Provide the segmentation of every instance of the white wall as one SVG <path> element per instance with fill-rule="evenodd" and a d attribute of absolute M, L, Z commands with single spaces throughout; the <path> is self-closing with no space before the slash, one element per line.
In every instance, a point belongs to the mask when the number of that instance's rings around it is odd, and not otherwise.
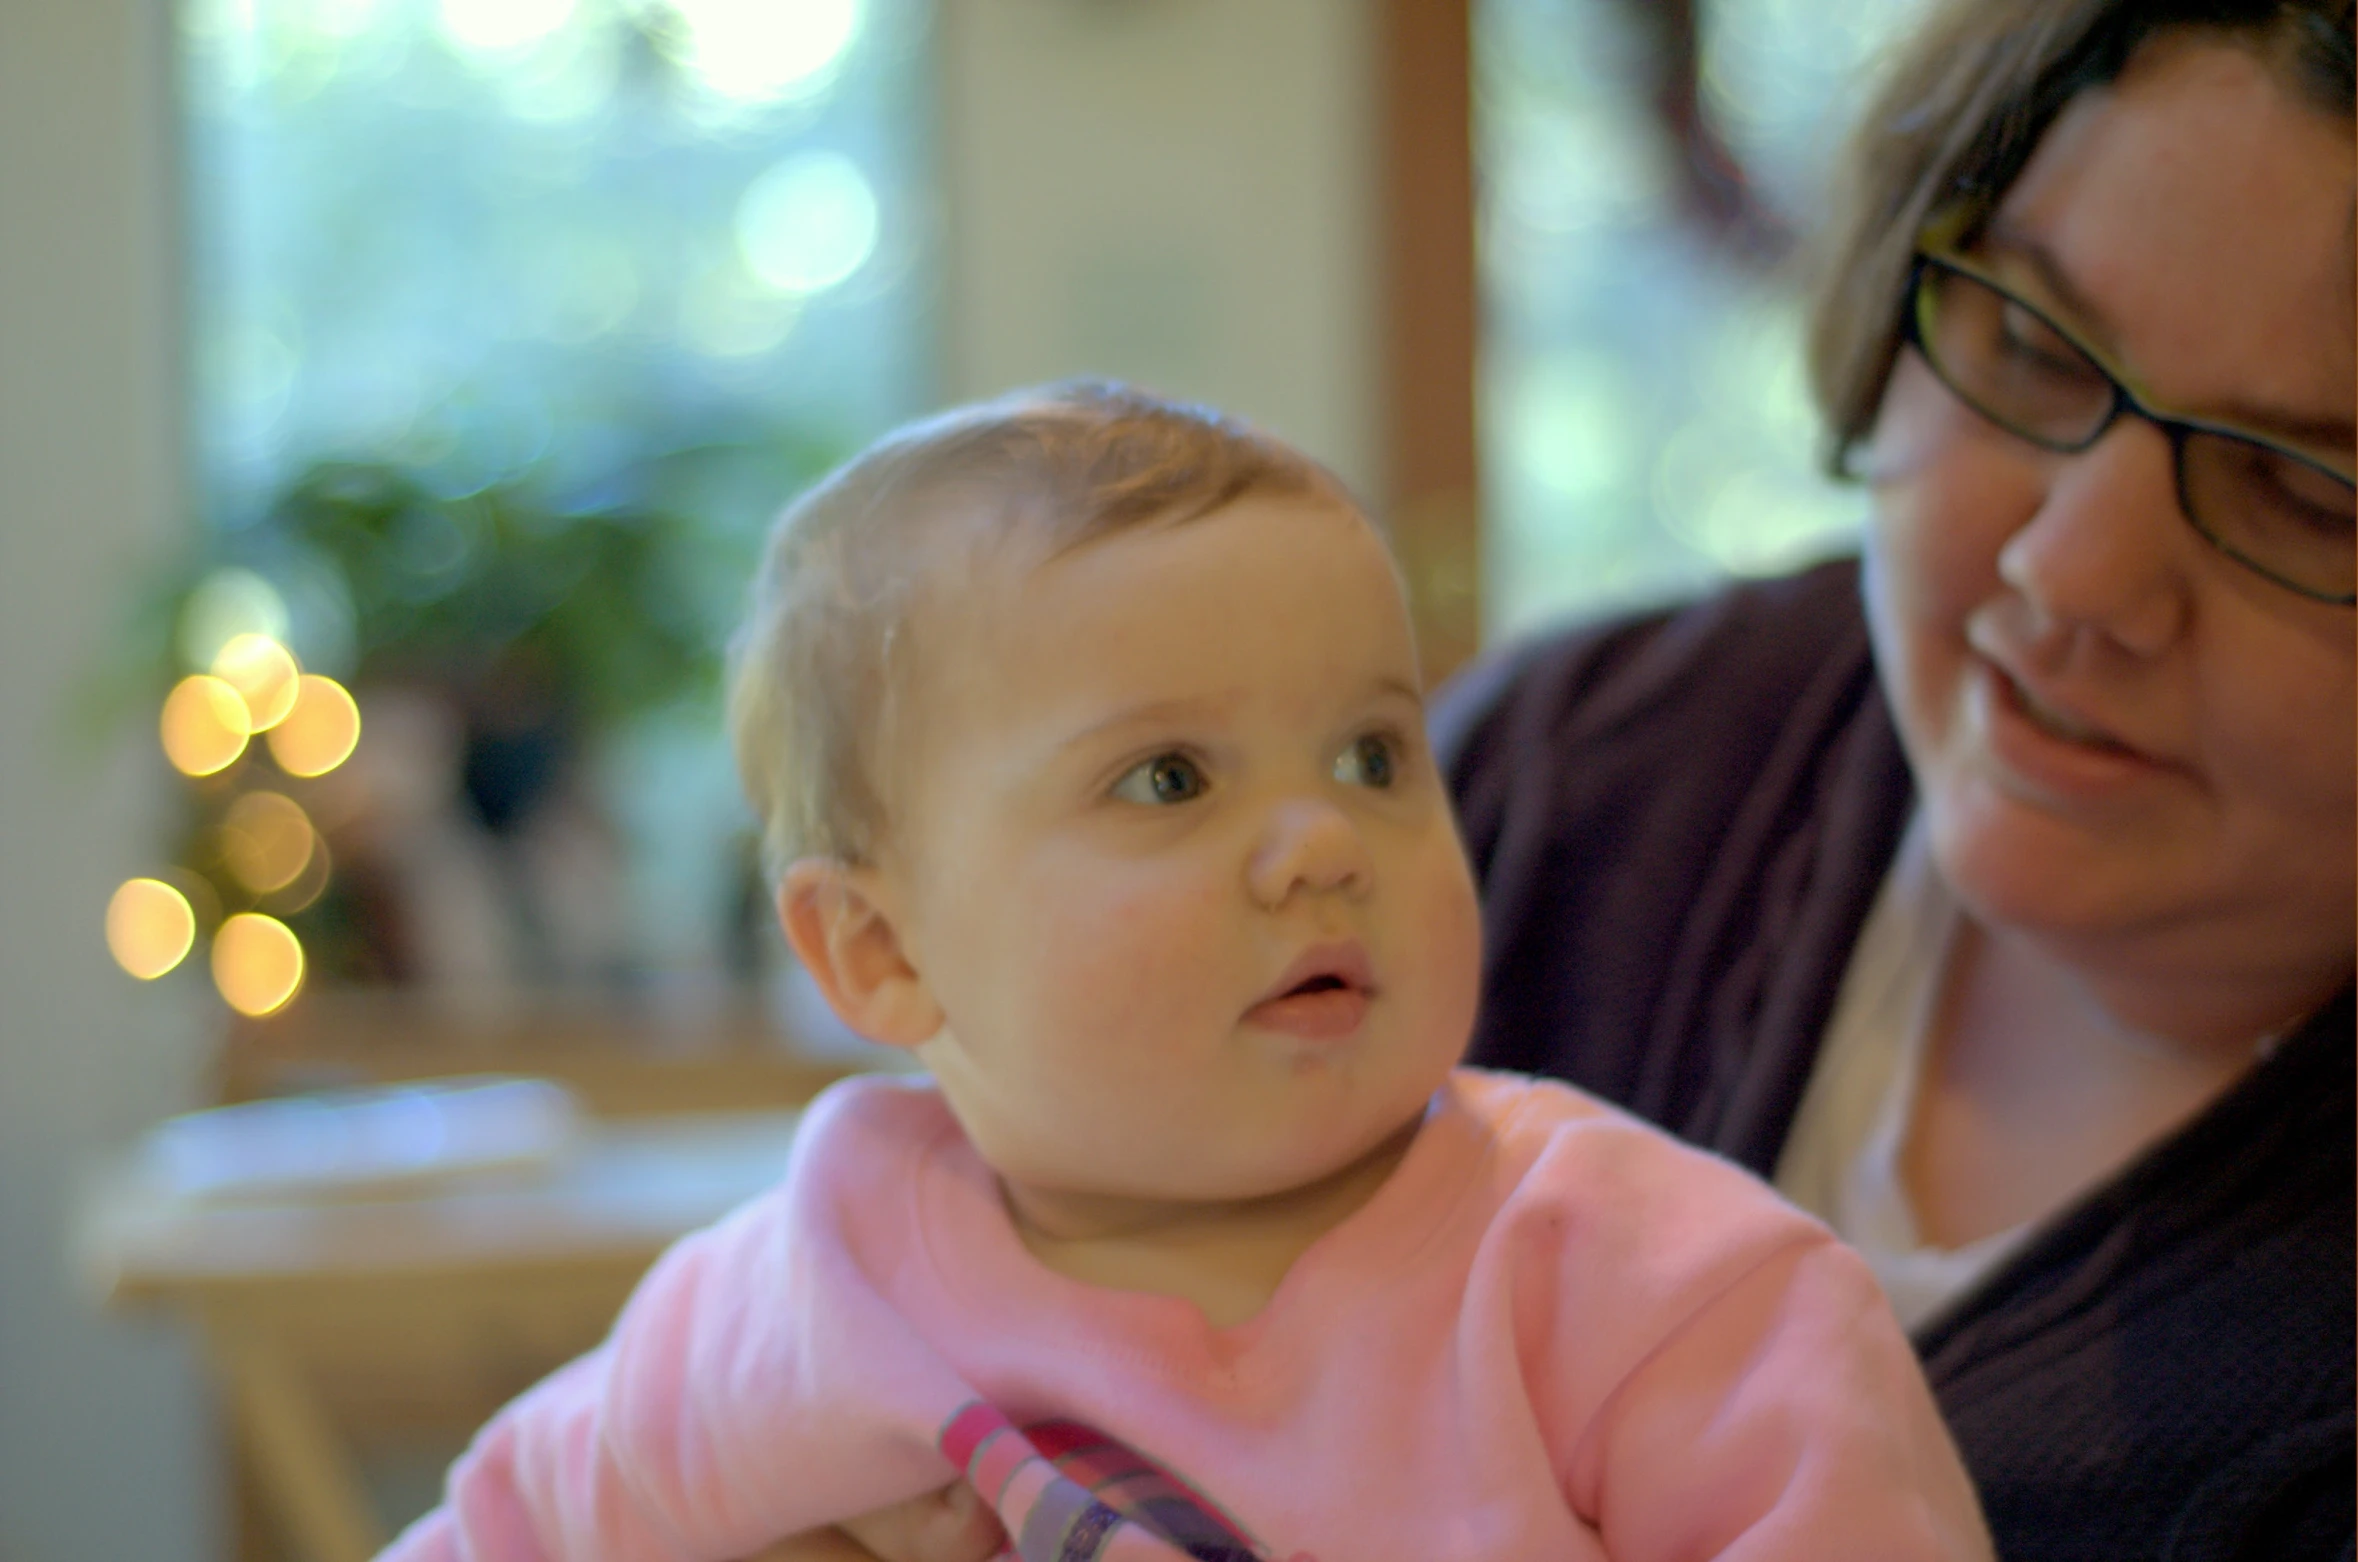
<path fill-rule="evenodd" d="M 1104 372 L 1221 404 L 1303 444 L 1367 493 L 1375 472 L 1374 6 L 1353 0 L 943 0 L 941 133 L 950 262 L 946 290 L 945 390 L 959 399 L 1061 375 Z"/>
<path fill-rule="evenodd" d="M 218 1550 L 209 1412 L 174 1326 L 100 1317 L 65 1264 L 67 1206 L 75 1176 L 92 1156 L 192 1098 L 205 1032 L 186 983 L 139 990 L 107 961 L 99 929 L 111 885 L 150 862 L 160 833 L 158 765 L 137 742 L 94 746 L 70 717 L 65 695 L 126 609 L 135 569 L 181 522 L 167 15 L 162 0 L 0 0 L 0 1562 L 194 1562 Z"/>

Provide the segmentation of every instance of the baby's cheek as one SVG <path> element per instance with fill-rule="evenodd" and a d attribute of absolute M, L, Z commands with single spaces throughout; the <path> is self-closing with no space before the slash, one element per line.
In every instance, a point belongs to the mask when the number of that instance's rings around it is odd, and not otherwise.
<path fill-rule="evenodd" d="M 1430 952 L 1436 1023 L 1469 1035 L 1478 1003 L 1481 972 L 1481 936 L 1479 904 L 1467 866 L 1452 840 L 1446 858 L 1436 864 L 1423 900 L 1426 923 L 1420 940 Z"/>
<path fill-rule="evenodd" d="M 1057 1006 L 1079 1020 L 1129 1029 L 1169 1021 L 1218 990 L 1227 976 L 1218 965 L 1223 930 L 1233 917 L 1213 892 L 1190 882 L 1109 874 L 1086 892 L 1064 897 L 1047 925 L 1037 930 L 1050 969 L 1041 974 L 1063 992 Z"/>

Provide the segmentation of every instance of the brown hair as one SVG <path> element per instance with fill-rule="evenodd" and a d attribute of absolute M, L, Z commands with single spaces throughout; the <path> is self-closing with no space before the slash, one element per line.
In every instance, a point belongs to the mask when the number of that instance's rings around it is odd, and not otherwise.
<path fill-rule="evenodd" d="M 1946 0 L 1902 48 L 1849 142 L 1815 275 L 1807 339 L 1810 379 L 1827 430 L 1826 466 L 1843 477 L 1848 454 L 1873 424 L 1898 349 L 1906 288 L 1918 235 L 1933 216 L 1962 203 L 1969 240 L 2022 170 L 2044 133 L 2077 93 L 2115 80 L 2139 46 L 2158 33 L 2180 29 L 2214 30 L 2259 47 L 2294 89 L 2321 110 L 2351 116 L 2353 100 L 2353 0 Z"/>
<path fill-rule="evenodd" d="M 775 523 L 731 657 L 729 720 L 741 777 L 762 823 L 765 858 L 773 874 L 804 854 L 872 862 L 886 821 L 880 765 L 916 602 L 972 546 L 1022 535 L 1052 556 L 1129 527 L 1203 516 L 1249 494 L 1318 495 L 1349 503 L 1341 483 L 1311 459 L 1227 415 L 1110 382 L 1078 381 L 1045 386 L 954 410 L 895 430 L 830 474 L 788 507 Z"/>

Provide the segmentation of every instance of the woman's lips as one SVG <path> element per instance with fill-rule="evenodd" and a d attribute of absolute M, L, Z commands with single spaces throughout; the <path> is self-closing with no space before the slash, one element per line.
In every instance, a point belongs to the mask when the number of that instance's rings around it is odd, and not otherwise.
<path fill-rule="evenodd" d="M 2044 698 L 1995 663 L 1977 658 L 1967 689 L 1968 708 L 1997 764 L 2038 792 L 2069 797 L 2100 797 L 2146 780 L 2171 767 L 2074 713 Z"/>
<path fill-rule="evenodd" d="M 2006 692 L 2011 695 L 2018 712 L 2050 735 L 2068 741 L 2129 754 L 2130 749 L 2096 728 L 2057 708 L 2044 704 L 2026 687 L 2016 680 L 2008 679 Z"/>

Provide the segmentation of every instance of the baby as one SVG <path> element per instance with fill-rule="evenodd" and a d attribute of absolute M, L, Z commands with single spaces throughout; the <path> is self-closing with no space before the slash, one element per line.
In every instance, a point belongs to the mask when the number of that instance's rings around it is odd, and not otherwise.
<path fill-rule="evenodd" d="M 731 721 L 776 869 L 786 936 L 836 1011 L 865 1036 L 916 1053 L 932 1081 L 852 1080 L 812 1105 L 779 1188 L 672 1250 L 643 1283 L 607 1342 L 500 1413 L 451 1473 L 447 1501 L 393 1545 L 398 1559 L 723 1561 L 965 1478 L 997 1509 L 1023 1562 L 1134 1558 L 1402 1562 L 1705 1558 L 1885 1562 L 1989 1556 L 1974 1497 L 1906 1343 L 1863 1264 L 1746 1175 L 1560 1085 L 1455 1069 L 1477 1002 L 1476 899 L 1423 727 L 1419 666 L 1398 578 L 1379 534 L 1321 467 L 1234 420 L 1118 387 L 1071 384 L 955 412 L 888 436 L 792 507 L 778 524 L 735 666 Z"/>

